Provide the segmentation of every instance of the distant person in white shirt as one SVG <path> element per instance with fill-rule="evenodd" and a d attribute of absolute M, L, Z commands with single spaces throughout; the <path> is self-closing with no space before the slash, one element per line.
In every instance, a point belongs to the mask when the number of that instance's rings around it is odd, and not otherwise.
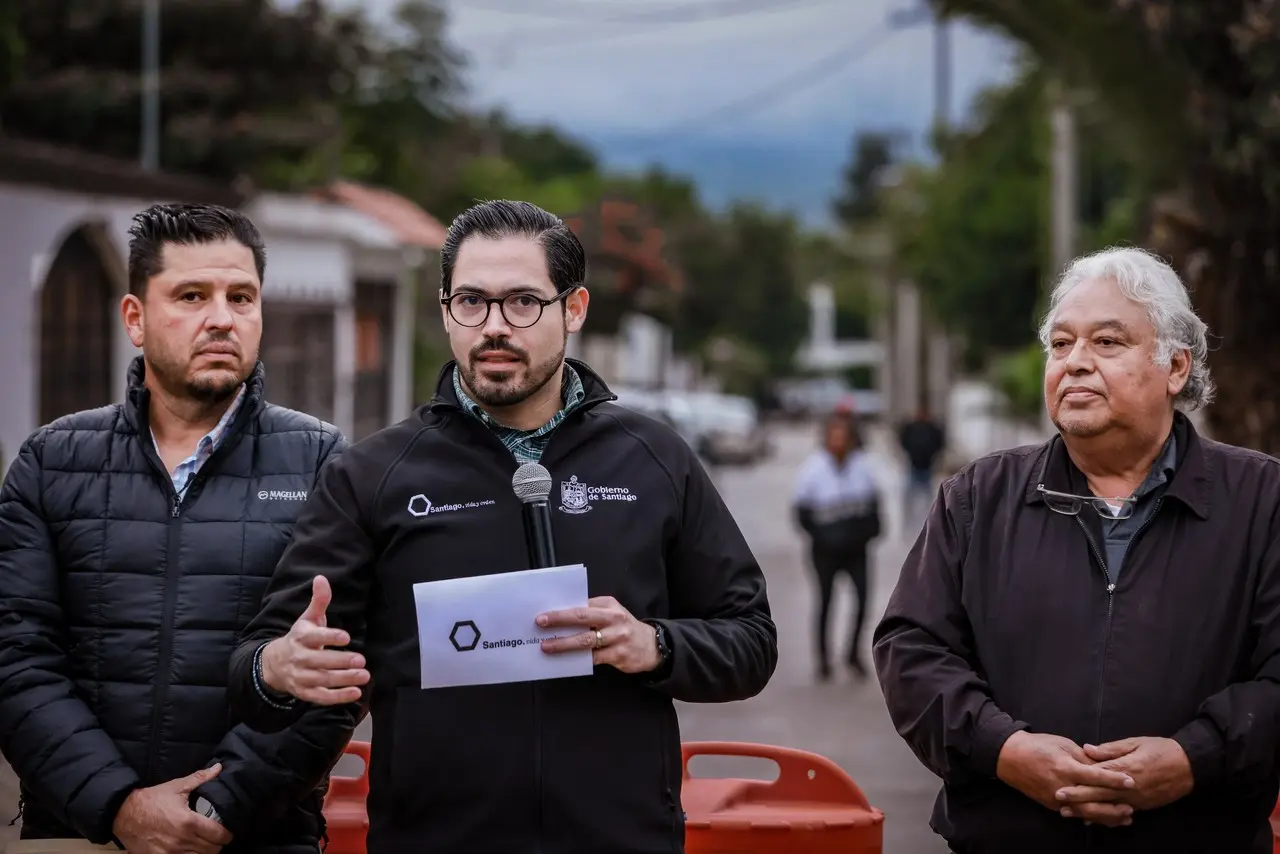
<path fill-rule="evenodd" d="M 868 597 L 868 546 L 880 533 L 880 502 L 871 459 L 866 451 L 852 414 L 837 411 L 825 419 L 822 433 L 823 443 L 803 464 L 797 482 L 793 503 L 798 522 L 811 539 L 811 563 L 817 578 L 818 606 L 815 629 L 818 678 L 825 682 L 831 678 L 828 631 L 834 581 L 842 571 L 849 575 L 856 593 L 855 612 L 845 660 L 858 679 L 865 678 L 868 672 L 860 656 L 860 642 L 865 620 Z"/>

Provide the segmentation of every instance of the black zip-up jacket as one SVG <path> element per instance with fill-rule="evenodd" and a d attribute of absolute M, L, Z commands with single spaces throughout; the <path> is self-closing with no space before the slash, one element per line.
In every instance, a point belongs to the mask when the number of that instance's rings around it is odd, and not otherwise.
<path fill-rule="evenodd" d="M 141 357 L 131 367 L 127 402 L 69 415 L 37 430 L 17 453 L 0 492 L 0 748 L 22 783 L 24 838 L 85 838 L 99 844 L 110 842 L 115 814 L 130 791 L 176 779 L 220 761 L 221 774 L 197 789 L 218 811 L 236 839 L 224 852 L 316 852 L 322 833 L 321 788 L 350 735 L 350 717 L 318 709 L 279 734 L 265 735 L 232 721 L 226 692 L 227 663 L 242 630 L 258 609 L 263 591 L 321 467 L 347 444 L 335 428 L 315 418 L 264 402 L 261 364 L 248 381 L 244 400 L 220 447 L 203 465 L 180 502 L 151 439 Z"/>
<path fill-rule="evenodd" d="M 1086 482 L 1057 437 L 1043 446 L 1011 449 L 978 460 L 944 483 L 925 528 L 911 551 L 874 640 L 876 666 L 892 719 L 920 760 L 944 781 L 931 824 L 960 854 L 1090 852 L 1261 854 L 1273 850 L 1269 818 L 1280 788 L 1280 462 L 1263 454 L 1203 439 L 1180 412 L 1174 426 L 1179 457 L 1175 474 L 1130 544 L 1115 585 L 1106 578 L 1100 520 L 1088 506 L 1075 518 L 1046 507 L 1036 485 L 1060 492 L 1089 495 Z M 1192 794 L 1161 809 L 1136 812 L 1131 827 L 1107 828 L 1059 816 L 996 778 L 997 759 L 1007 737 L 1019 730 L 1055 734 L 1083 745 L 1140 736 L 1170 737 L 1183 746 L 1194 773 Z"/>
<path fill-rule="evenodd" d="M 529 566 L 520 503 L 511 490 L 516 461 L 490 429 L 460 409 L 451 383 L 452 362 L 442 372 L 435 399 L 407 420 L 361 441 L 325 470 L 232 665 L 233 698 L 248 721 L 268 729 L 290 719 L 261 700 L 252 683 L 253 654 L 264 641 L 284 634 L 309 603 L 313 576 L 324 574 L 334 590 L 326 621 L 351 633 L 352 648 L 365 654 L 372 677 L 373 753 L 370 772 L 368 848 L 377 854 L 510 852 L 552 854 L 651 854 L 683 851 L 680 734 L 673 701 L 725 702 L 749 698 L 763 689 L 777 664 L 776 636 L 760 568 L 725 504 L 686 444 L 668 426 L 610 403 L 614 396 L 586 366 L 574 361 L 587 395 L 554 432 L 541 461 L 559 485 L 552 493 L 552 522 L 559 562 L 587 566 L 590 596 L 612 595 L 638 619 L 656 619 L 669 631 L 672 653 L 668 670 L 656 679 L 600 665 L 590 677 L 432 690 L 422 690 L 413 583 L 518 570 Z M 438 510 L 423 515 L 424 497 Z"/>

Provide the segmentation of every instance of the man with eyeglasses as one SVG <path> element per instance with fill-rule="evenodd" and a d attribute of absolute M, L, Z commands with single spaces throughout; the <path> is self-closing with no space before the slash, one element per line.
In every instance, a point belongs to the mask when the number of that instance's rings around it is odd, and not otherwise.
<path fill-rule="evenodd" d="M 1280 460 L 1203 438 L 1185 413 L 1210 401 L 1213 387 L 1206 361 L 1206 326 L 1193 311 L 1185 288 L 1169 265 L 1138 249 L 1112 249 L 1076 260 L 1055 287 L 1040 335 L 1046 349 L 1045 400 L 1058 434 L 1043 445 L 1005 450 L 976 461 L 943 484 L 874 636 L 875 664 L 892 720 L 917 757 L 943 781 L 931 824 L 955 852 L 1272 852 L 1271 814 L 1280 790 Z"/>
<path fill-rule="evenodd" d="M 455 357 L 440 374 L 435 398 L 403 422 L 361 441 L 325 469 L 232 665 L 233 703 L 252 725 L 270 730 L 316 705 L 348 708 L 353 721 L 364 698 L 370 701 L 375 735 L 370 773 L 368 850 L 377 854 L 507 852 L 644 854 L 683 851 L 682 763 L 675 701 L 715 703 L 747 699 L 763 689 L 777 664 L 776 636 L 762 572 L 733 518 L 691 449 L 665 424 L 617 406 L 606 384 L 583 362 L 564 358 L 567 336 L 581 329 L 587 316 L 586 257 L 580 241 L 561 220 L 526 202 L 494 201 L 476 206 L 452 222 L 442 254 L 442 314 Z M 541 641 L 545 655 L 592 649 L 592 676 L 423 690 L 414 583 L 504 573 L 528 566 L 520 503 L 511 490 L 517 465 L 538 460 L 562 486 L 551 502 L 558 563 L 586 565 L 590 598 L 583 608 L 529 616 L 529 628 L 564 626 L 564 636 Z"/>

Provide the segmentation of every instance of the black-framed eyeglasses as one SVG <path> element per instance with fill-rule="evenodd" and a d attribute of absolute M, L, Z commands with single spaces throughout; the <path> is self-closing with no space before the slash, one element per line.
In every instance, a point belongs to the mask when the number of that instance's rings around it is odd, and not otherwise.
<path fill-rule="evenodd" d="M 1086 504 L 1092 507 L 1101 517 L 1118 520 L 1130 518 L 1133 514 L 1136 506 L 1136 498 L 1102 498 L 1095 496 L 1084 496 L 1058 492 L 1046 489 L 1042 484 L 1037 484 L 1037 490 L 1043 497 L 1047 506 L 1052 510 L 1064 515 L 1077 516 Z"/>
<path fill-rule="evenodd" d="M 441 303 L 447 307 L 450 317 L 464 327 L 479 327 L 487 322 L 493 304 L 498 304 L 502 315 L 507 324 L 515 328 L 527 328 L 539 322 L 545 308 L 562 300 L 577 288 L 570 287 L 550 299 L 544 299 L 532 293 L 518 292 L 499 297 L 489 297 L 473 292 L 459 292 L 440 299 Z"/>

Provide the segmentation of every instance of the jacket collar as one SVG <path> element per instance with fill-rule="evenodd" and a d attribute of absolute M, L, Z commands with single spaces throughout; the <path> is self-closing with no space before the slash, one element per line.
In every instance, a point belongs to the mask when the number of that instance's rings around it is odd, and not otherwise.
<path fill-rule="evenodd" d="M 1178 500 L 1202 519 L 1208 518 L 1210 507 L 1209 499 L 1212 469 L 1212 461 L 1206 453 L 1205 444 L 1188 417 L 1179 410 L 1174 416 L 1173 429 L 1177 450 L 1176 470 L 1164 494 L 1166 498 Z M 1084 476 L 1071 460 L 1060 435 L 1056 434 L 1042 446 L 1031 469 L 1025 497 L 1028 504 L 1040 503 L 1044 500 L 1036 488 L 1041 482 L 1047 490 L 1076 494 L 1087 494 L 1087 483 Z"/>
<path fill-rule="evenodd" d="M 132 360 L 128 372 L 128 382 L 124 412 L 126 420 L 135 431 L 144 435 L 149 432 L 149 411 L 150 391 L 145 384 L 145 359 L 139 355 Z M 228 429 L 228 436 L 237 432 L 250 416 L 256 413 L 262 405 L 265 382 L 265 368 L 259 359 L 245 383 L 245 395 L 234 422 Z"/>
<path fill-rule="evenodd" d="M 583 362 L 575 359 L 565 359 L 566 364 L 574 368 L 582 382 L 585 396 L 576 409 L 585 409 L 601 403 L 616 400 L 617 396 L 611 391 L 603 379 Z M 457 397 L 453 384 L 453 372 L 457 365 L 456 360 L 449 360 L 443 366 L 438 376 L 435 395 L 427 406 L 430 411 L 438 411 L 450 409 L 461 409 L 461 404 Z"/>

